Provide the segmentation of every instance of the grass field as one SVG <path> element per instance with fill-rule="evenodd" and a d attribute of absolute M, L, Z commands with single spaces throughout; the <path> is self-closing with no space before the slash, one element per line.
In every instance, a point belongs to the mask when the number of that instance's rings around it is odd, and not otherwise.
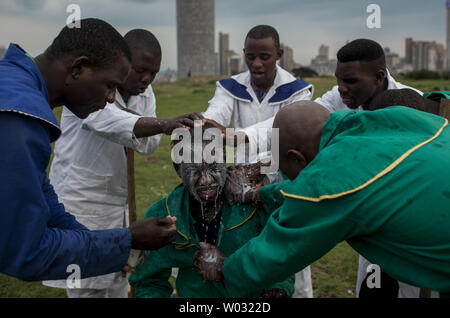
<path fill-rule="evenodd" d="M 180 181 L 172 167 L 170 155 L 169 136 L 163 136 L 159 149 L 151 156 L 147 157 L 135 155 L 136 201 L 138 218 L 142 217 L 149 206 L 153 203 L 169 193 Z M 354 297 L 357 266 L 357 254 L 346 242 L 339 244 L 326 255 L 311 265 L 314 293 L 314 297 Z M 213 95 L 215 87 L 215 79 L 191 79 L 169 84 L 161 84 L 154 87 L 157 103 L 157 113 L 159 117 L 171 117 L 185 113 L 205 111 L 208 101 Z M 65 290 L 44 287 L 40 282 L 27 283 L 4 275 L 0 275 L 0 297 L 65 297 Z M 400 80 L 401 82 L 426 92 L 440 90 L 450 90 L 450 81 L 426 80 L 420 81 Z M 320 96 L 336 84 L 333 77 L 321 77 L 319 78 L 305 79 L 315 86 L 314 98 Z M 61 110 L 57 108 L 55 112 L 58 118 Z"/>

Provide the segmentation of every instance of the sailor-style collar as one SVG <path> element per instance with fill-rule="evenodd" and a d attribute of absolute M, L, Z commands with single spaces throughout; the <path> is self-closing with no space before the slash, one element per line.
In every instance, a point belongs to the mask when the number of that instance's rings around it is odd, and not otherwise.
<path fill-rule="evenodd" d="M 267 103 L 272 104 L 277 104 L 285 102 L 293 96 L 302 92 L 305 90 L 309 90 L 313 93 L 313 86 L 305 81 L 299 80 L 277 65 L 277 72 L 274 83 L 268 94 L 272 95 Z M 218 81 L 218 85 L 224 89 L 229 95 L 238 100 L 245 102 L 253 102 L 254 99 L 249 92 L 252 90 L 250 72 L 249 71 Z"/>
<path fill-rule="evenodd" d="M 54 141 L 62 134 L 57 120 L 49 104 L 49 97 L 45 82 L 38 68 L 34 62 L 21 47 L 11 43 L 4 57 L 0 62 L 0 111 L 8 111 L 39 119 L 49 126 L 51 143 Z"/>

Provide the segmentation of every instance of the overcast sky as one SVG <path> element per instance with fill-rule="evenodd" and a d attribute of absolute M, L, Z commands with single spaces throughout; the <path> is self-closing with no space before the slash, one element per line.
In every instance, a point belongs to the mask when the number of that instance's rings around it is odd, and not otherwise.
<path fill-rule="evenodd" d="M 241 54 L 245 35 L 251 27 L 260 24 L 268 24 L 274 26 L 280 34 L 281 42 L 293 48 L 295 61 L 307 66 L 317 53 L 320 44 L 327 44 L 330 48 L 330 54 L 333 58 L 337 50 L 349 40 L 363 37 L 375 40 L 404 57 L 404 39 L 411 36 L 416 40 L 433 40 L 446 45 L 446 17 L 445 0 L 279 0 L 215 0 L 215 15 L 216 51 L 218 32 L 230 33 L 230 48 Z M 68 16 L 66 9 L 69 4 L 74 3 L 80 5 L 82 18 L 95 17 L 103 19 L 114 26 L 123 34 L 134 28 L 144 28 L 153 32 L 161 42 L 163 53 L 162 70 L 168 67 L 176 69 L 176 19 L 175 0 L 0 0 L 0 45 L 6 46 L 11 42 L 17 43 L 34 56 L 44 51 L 65 24 Z M 365 23 L 369 15 L 366 10 L 370 3 L 378 4 L 381 9 L 381 29 L 369 29 Z"/>

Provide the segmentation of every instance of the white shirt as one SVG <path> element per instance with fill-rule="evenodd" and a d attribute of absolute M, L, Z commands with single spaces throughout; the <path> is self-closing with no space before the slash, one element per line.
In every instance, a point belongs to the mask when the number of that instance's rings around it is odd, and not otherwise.
<path fill-rule="evenodd" d="M 157 148 L 160 141 L 161 135 L 143 138 L 136 138 L 133 132 L 134 127 L 140 116 L 121 110 L 127 107 L 120 94 L 116 92 L 116 103 L 108 103 L 105 108 L 89 115 L 85 120 L 77 117 L 64 106 L 61 118 L 62 135 L 55 144 L 54 155 L 49 177 L 61 202 L 65 205 L 66 210 L 75 216 L 77 220 L 91 230 L 109 229 L 127 226 L 128 218 L 126 214 L 128 193 L 126 155 L 124 147 L 130 147 L 142 154 L 152 154 Z M 128 108 L 146 117 L 156 117 L 156 101 L 151 86 L 142 94 L 129 97 Z M 114 273 L 81 280 L 82 288 L 93 288 L 100 289 L 109 287 L 114 279 Z M 44 285 L 55 287 L 66 287 L 65 281 L 45 281 Z"/>
<path fill-rule="evenodd" d="M 319 103 L 331 112 L 334 112 L 342 110 L 349 110 L 349 107 L 343 103 L 342 99 L 338 90 L 338 84 L 331 89 L 331 90 L 327 92 L 321 97 L 315 99 L 314 102 Z M 421 95 L 423 95 L 423 92 L 411 87 L 402 84 L 396 81 L 390 74 L 388 70 L 386 70 L 387 74 L 388 87 L 387 88 L 388 90 L 393 89 L 405 89 L 403 88 L 411 89 L 417 92 Z M 358 111 L 363 110 L 362 106 L 360 106 L 354 110 Z"/>
<path fill-rule="evenodd" d="M 302 100 L 311 100 L 313 93 L 313 85 L 297 79 L 288 72 L 277 65 L 276 76 L 273 84 L 262 101 L 259 101 L 251 85 L 251 79 L 250 72 L 248 71 L 217 82 L 217 86 L 214 97 L 210 100 L 208 108 L 203 114 L 204 118 L 212 119 L 227 128 L 233 120 L 233 127 L 238 131 L 244 131 L 248 137 L 249 143 L 255 148 L 258 144 L 258 138 L 260 144 L 270 145 L 270 139 L 267 134 L 262 133 L 258 134 L 258 128 L 264 128 L 270 132 L 276 114 L 283 107 L 289 104 Z"/>

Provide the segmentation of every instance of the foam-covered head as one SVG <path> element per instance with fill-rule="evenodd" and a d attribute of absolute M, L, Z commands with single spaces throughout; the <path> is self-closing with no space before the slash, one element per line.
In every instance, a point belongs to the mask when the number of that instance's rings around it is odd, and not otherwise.
<path fill-rule="evenodd" d="M 177 173 L 182 180 L 184 186 L 197 201 L 203 204 L 211 203 L 217 200 L 220 195 L 225 183 L 226 177 L 225 148 L 224 148 L 220 130 L 209 124 L 189 130 L 178 130 L 172 138 L 172 157 L 174 161 L 174 166 Z"/>

